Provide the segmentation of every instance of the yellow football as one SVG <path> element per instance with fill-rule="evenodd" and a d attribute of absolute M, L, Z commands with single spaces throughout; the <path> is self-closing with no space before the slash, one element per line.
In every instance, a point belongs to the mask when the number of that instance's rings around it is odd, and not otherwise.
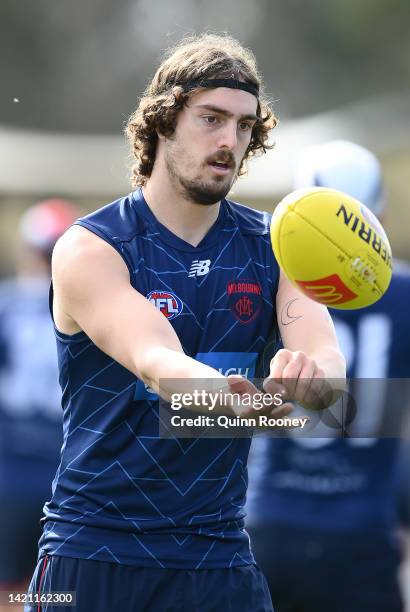
<path fill-rule="evenodd" d="M 357 309 L 371 305 L 385 293 L 390 283 L 392 271 L 392 256 L 389 241 L 381 224 L 371 211 L 356 199 L 342 192 L 327 188 L 314 187 L 294 191 L 280 202 L 273 213 L 271 225 L 271 240 L 276 259 L 284 273 L 295 286 L 310 298 L 333 308 L 344 309 Z"/>

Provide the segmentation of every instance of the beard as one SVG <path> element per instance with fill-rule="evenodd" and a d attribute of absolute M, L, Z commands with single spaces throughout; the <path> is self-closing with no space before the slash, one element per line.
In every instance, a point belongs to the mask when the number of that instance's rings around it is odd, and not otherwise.
<path fill-rule="evenodd" d="M 194 203 L 202 205 L 213 205 L 226 197 L 235 181 L 237 177 L 237 173 L 233 172 L 231 177 L 227 176 L 220 176 L 216 175 L 213 179 L 205 180 L 200 173 L 191 178 L 183 175 L 179 170 L 181 168 L 189 168 L 190 160 L 186 157 L 185 152 L 182 152 L 178 146 L 177 151 L 173 147 L 167 150 L 165 157 L 165 162 L 170 178 L 176 189 L 186 199 Z M 235 168 L 235 162 L 233 154 L 229 152 L 228 156 L 231 165 Z M 204 172 L 208 166 L 209 159 L 204 164 Z"/>
<path fill-rule="evenodd" d="M 179 175 L 179 183 L 183 191 L 184 196 L 189 200 L 195 203 L 203 205 L 213 205 L 226 197 L 230 190 L 234 181 L 227 181 L 223 184 L 216 181 L 207 183 L 204 181 L 200 181 L 199 177 L 196 179 L 187 179 Z"/>

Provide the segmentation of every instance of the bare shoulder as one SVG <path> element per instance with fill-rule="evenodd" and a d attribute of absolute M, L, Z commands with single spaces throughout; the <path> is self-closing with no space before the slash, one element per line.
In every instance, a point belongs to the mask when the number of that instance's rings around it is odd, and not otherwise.
<path fill-rule="evenodd" d="M 52 260 L 52 265 L 53 281 L 55 282 L 64 277 L 70 277 L 74 275 L 82 277 L 91 273 L 95 274 L 99 271 L 105 274 L 109 273 L 110 269 L 115 268 L 117 273 L 122 270 L 126 274 L 126 267 L 124 262 L 120 255 L 111 245 L 101 238 L 83 227 L 74 225 L 58 240 L 54 249 Z"/>
<path fill-rule="evenodd" d="M 129 275 L 127 267 L 118 252 L 104 240 L 81 226 L 72 226 L 58 241 L 54 249 L 52 260 L 52 275 L 54 295 L 53 306 L 54 319 L 57 326 L 62 332 L 72 334 L 83 328 L 78 325 L 78 312 L 83 304 L 87 304 L 91 311 L 95 301 L 109 295 L 114 289 L 121 285 L 129 285 Z"/>
<path fill-rule="evenodd" d="M 109 254 L 115 252 L 113 248 L 105 241 L 90 231 L 78 225 L 73 225 L 60 237 L 55 246 L 53 253 L 53 263 L 58 265 L 64 263 L 68 259 L 72 262 L 87 256 L 94 254 L 102 254 L 105 252 Z"/>

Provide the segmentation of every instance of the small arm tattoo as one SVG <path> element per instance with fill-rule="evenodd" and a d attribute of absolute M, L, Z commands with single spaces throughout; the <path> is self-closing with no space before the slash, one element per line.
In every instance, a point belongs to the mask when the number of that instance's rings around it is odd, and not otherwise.
<path fill-rule="evenodd" d="M 300 298 L 295 298 L 286 303 L 281 312 L 280 319 L 281 317 L 281 324 L 284 325 L 288 325 L 295 322 L 296 321 L 301 318 L 302 318 L 303 315 L 299 315 L 293 314 L 290 313 L 290 309 L 293 303 L 297 301 Z"/>

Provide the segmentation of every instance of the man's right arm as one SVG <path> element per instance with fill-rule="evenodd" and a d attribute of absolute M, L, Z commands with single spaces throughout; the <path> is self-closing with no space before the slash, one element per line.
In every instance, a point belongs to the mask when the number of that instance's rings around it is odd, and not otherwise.
<path fill-rule="evenodd" d="M 145 297 L 132 287 L 127 267 L 118 252 L 106 242 L 81 226 L 72 226 L 58 242 L 53 253 L 52 269 L 54 294 L 53 313 L 56 327 L 62 332 L 70 335 L 83 330 L 97 347 L 133 373 L 166 401 L 170 401 L 172 393 L 192 393 L 197 390 L 215 393 L 253 394 L 259 392 L 251 381 L 238 377 L 226 377 L 214 369 L 184 354 L 179 338 L 170 323 Z M 243 413 L 243 407 L 239 404 L 231 405 L 228 400 L 228 405 L 215 406 L 215 411 L 231 414 Z M 275 409 L 274 415 L 283 416 L 289 413 L 291 407 L 286 404 Z M 254 409 L 248 407 L 245 411 L 249 417 Z M 261 412 L 271 412 L 269 408 Z M 189 407 L 194 410 L 202 408 Z"/>
<path fill-rule="evenodd" d="M 160 388 L 159 381 L 166 379 L 203 379 L 220 378 L 222 383 L 226 381 L 225 377 L 215 370 L 185 355 L 178 337 L 170 323 L 149 301 L 131 286 L 128 270 L 122 258 L 113 247 L 89 231 L 79 226 L 73 226 L 58 242 L 54 250 L 52 267 L 54 295 L 53 312 L 56 326 L 62 332 L 70 334 L 83 330 L 100 349 L 137 376 L 168 401 L 172 386 L 168 389 Z"/>

